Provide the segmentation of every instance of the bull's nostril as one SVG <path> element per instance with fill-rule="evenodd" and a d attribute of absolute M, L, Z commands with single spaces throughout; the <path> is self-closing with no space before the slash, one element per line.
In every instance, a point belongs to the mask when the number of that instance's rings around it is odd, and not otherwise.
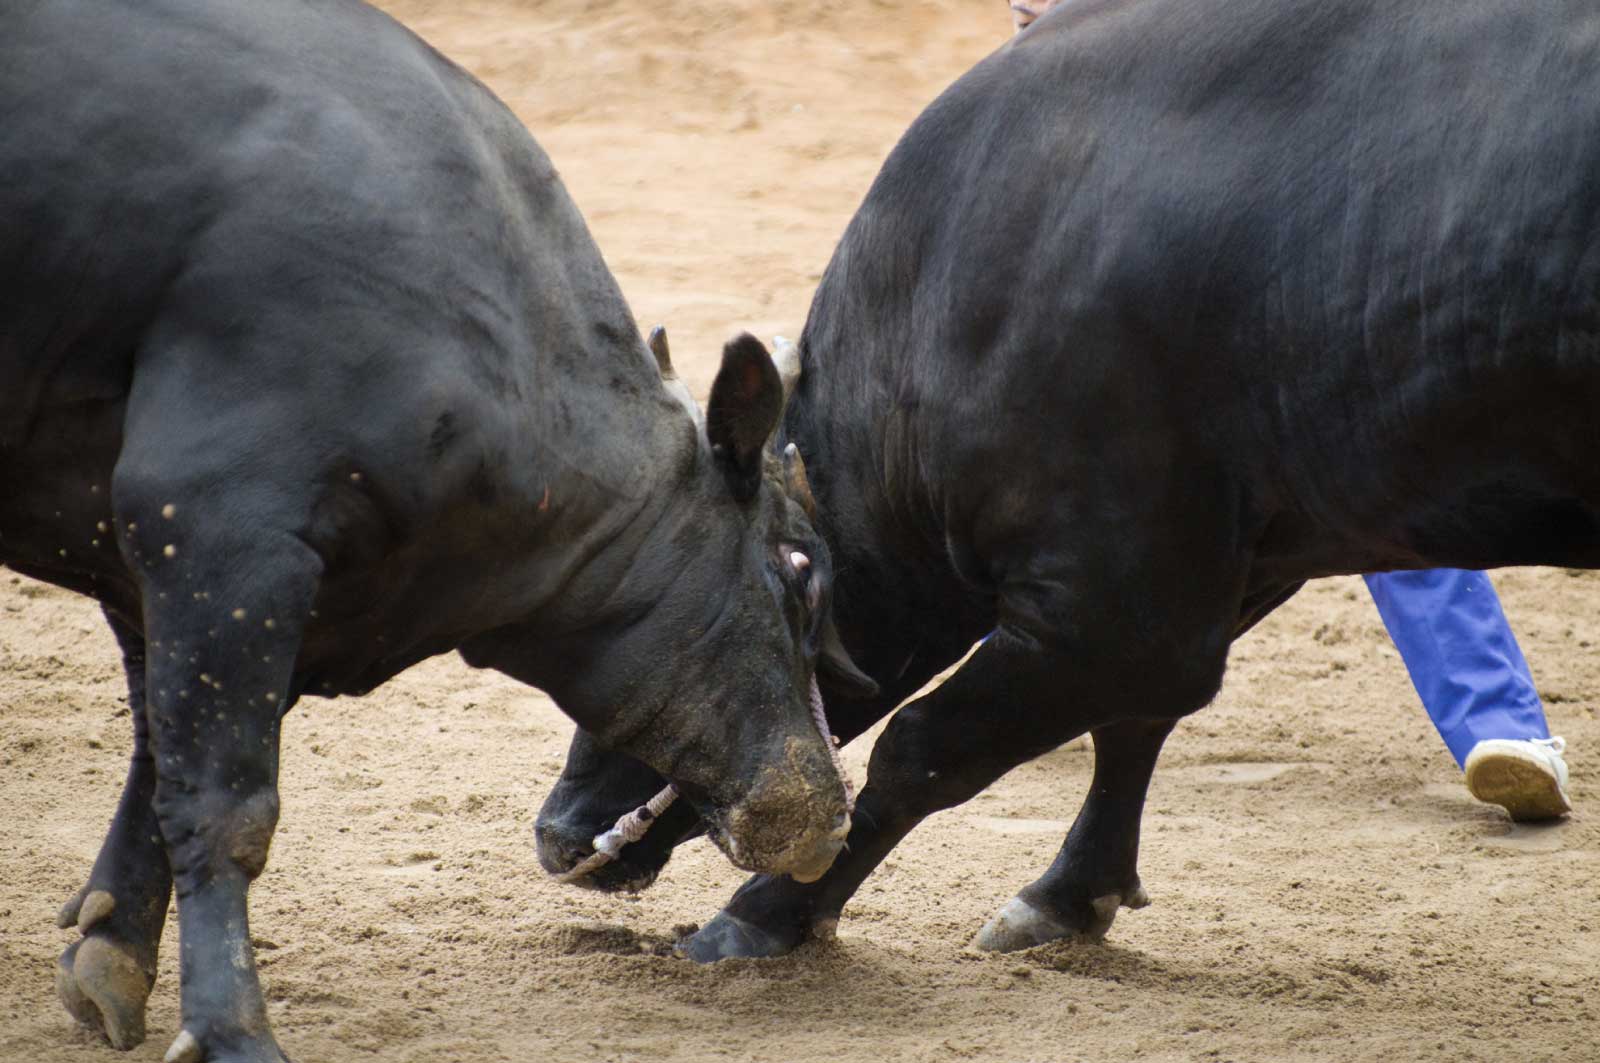
<path fill-rule="evenodd" d="M 569 872 L 593 852 L 586 838 L 581 838 L 565 830 L 546 827 L 535 829 L 536 852 L 540 862 L 547 874 L 560 875 Z"/>

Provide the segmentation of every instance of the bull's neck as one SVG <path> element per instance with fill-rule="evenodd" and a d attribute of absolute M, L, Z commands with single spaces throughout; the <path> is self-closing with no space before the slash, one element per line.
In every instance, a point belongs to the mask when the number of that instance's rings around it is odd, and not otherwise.
<path fill-rule="evenodd" d="M 544 611 L 561 630 L 589 629 L 597 625 L 626 625 L 659 597 L 659 589 L 673 578 L 672 566 L 662 564 L 661 543 L 680 539 L 679 531 L 698 501 L 698 467 L 704 458 L 694 432 L 685 417 L 683 426 L 657 426 L 654 432 L 642 432 L 617 449 L 617 465 L 627 465 L 622 481 L 601 482 L 587 470 L 577 470 L 575 487 L 582 500 L 571 509 L 570 555 L 564 561 L 567 576 L 557 599 L 549 602 Z"/>
<path fill-rule="evenodd" d="M 859 664 L 888 690 L 914 655 L 927 657 L 932 647 L 968 645 L 987 630 L 984 619 L 974 617 L 970 595 L 953 570 L 939 529 L 929 525 L 926 517 L 943 509 L 928 481 L 891 473 L 880 417 L 857 400 L 825 386 L 811 386 L 804 378 L 788 406 L 778 444 L 795 443 L 806 461 L 808 478 L 818 506 L 814 526 L 826 541 L 834 562 L 833 612 L 846 647 Z M 968 628 L 978 631 L 971 639 L 964 639 Z"/>
<path fill-rule="evenodd" d="M 577 462 L 558 454 L 540 466 L 539 479 L 520 488 L 526 502 L 521 518 L 528 548 L 514 551 L 521 560 L 500 570 L 491 595 L 501 599 L 506 623 L 462 646 L 462 653 L 472 664 L 493 667 L 556 694 L 588 646 L 605 646 L 646 614 L 676 574 L 673 565 L 663 564 L 662 543 L 681 539 L 680 528 L 698 499 L 703 457 L 695 427 L 670 399 L 662 398 L 658 417 L 640 409 L 593 430 L 607 429 L 604 460 Z"/>

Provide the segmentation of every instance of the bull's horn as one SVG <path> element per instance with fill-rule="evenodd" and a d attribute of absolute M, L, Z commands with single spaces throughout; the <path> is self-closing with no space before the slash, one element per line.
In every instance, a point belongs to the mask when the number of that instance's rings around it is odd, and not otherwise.
<path fill-rule="evenodd" d="M 782 382 L 785 403 L 792 394 L 801 374 L 800 352 L 797 345 L 782 336 L 774 336 L 773 347 L 773 358 Z"/>
<path fill-rule="evenodd" d="M 783 459 L 783 467 L 786 491 L 793 500 L 799 504 L 810 519 L 815 522 L 817 515 L 817 506 L 809 485 L 804 461 L 794 443 L 790 443 L 784 448 Z"/>
<path fill-rule="evenodd" d="M 667 379 L 676 375 L 671 362 L 669 346 L 664 326 L 658 325 L 651 330 L 648 339 L 648 346 L 655 358 L 662 376 Z"/>
<path fill-rule="evenodd" d="M 879 685 L 856 665 L 843 645 L 833 619 L 830 615 L 824 620 L 821 631 L 821 642 L 817 670 L 831 679 L 847 698 L 860 700 L 876 696 L 879 692 Z"/>
<path fill-rule="evenodd" d="M 670 352 L 664 326 L 658 325 L 651 330 L 647 340 L 647 345 L 655 359 L 665 388 L 685 410 L 697 426 L 703 427 L 704 415 L 685 384 L 677 375 L 671 363 Z"/>

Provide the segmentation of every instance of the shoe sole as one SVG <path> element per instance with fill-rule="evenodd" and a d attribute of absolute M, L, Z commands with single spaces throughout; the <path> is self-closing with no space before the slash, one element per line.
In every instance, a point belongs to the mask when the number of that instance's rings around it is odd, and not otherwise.
<path fill-rule="evenodd" d="M 1552 819 L 1570 812 L 1571 806 L 1556 777 L 1537 760 L 1499 751 L 1471 759 L 1466 768 L 1466 781 L 1469 791 L 1478 800 L 1503 806 L 1513 821 L 1522 822 Z"/>

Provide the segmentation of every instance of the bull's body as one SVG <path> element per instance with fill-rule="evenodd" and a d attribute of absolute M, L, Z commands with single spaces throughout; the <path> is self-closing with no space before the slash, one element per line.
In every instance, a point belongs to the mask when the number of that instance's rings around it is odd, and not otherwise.
<path fill-rule="evenodd" d="M 126 564 L 118 544 L 130 540 L 149 565 L 159 561 L 174 524 L 98 531 L 114 517 L 113 488 L 156 467 L 182 470 L 207 512 L 175 516 L 289 532 L 328 559 L 317 613 L 300 654 L 296 680 L 312 693 L 361 693 L 421 658 L 565 600 L 560 593 L 568 558 L 515 575 L 480 560 L 488 544 L 578 538 L 596 519 L 622 529 L 646 498 L 661 456 L 689 444 L 687 422 L 665 394 L 623 300 L 550 163 L 512 115 L 469 77 L 371 8 L 242 5 L 225 19 L 198 19 L 182 2 L 168 14 L 196 21 L 182 61 L 156 67 L 125 37 L 152 20 L 111 9 L 62 33 L 26 36 L 6 52 L 0 284 L 8 295 L 0 368 L 0 558 L 21 570 L 93 593 L 130 621 L 141 617 L 137 569 Z M 296 507 L 294 528 L 273 527 L 285 505 Z M 383 47 L 350 49 L 357 34 L 374 35 Z M 309 480 L 315 497 L 288 501 Z M 249 483 L 252 497 L 220 487 Z M 576 427 L 596 443 L 579 449 Z"/>
<path fill-rule="evenodd" d="M 923 679 L 992 627 L 1078 661 L 1112 691 L 1161 683 L 1160 704 L 1084 712 L 1110 719 L 1196 709 L 1217 687 L 1227 642 L 1307 578 L 1397 567 L 1600 564 L 1600 11 L 1594 5 L 1434 4 L 1397 11 L 1380 4 L 1169 4 L 1071 3 L 976 68 L 927 110 L 896 149 L 844 237 L 816 296 L 802 341 L 803 373 L 785 427 L 810 464 L 824 527 L 851 575 L 836 591 L 844 633 L 882 677 L 935 643 Z"/>
<path fill-rule="evenodd" d="M 1092 792 L 1056 863 L 984 930 L 980 944 L 1006 949 L 1072 933 L 1103 934 L 1118 906 L 1144 903 L 1135 861 L 1144 790 L 1166 732 L 1217 692 L 1230 642 L 1312 577 L 1394 568 L 1600 565 L 1600 8 L 1593 3 L 1444 2 L 1087 0 L 1063 4 L 956 83 L 907 131 L 851 223 L 816 294 L 801 342 L 803 371 L 783 425 L 809 463 L 823 530 L 841 564 L 835 611 L 846 644 L 884 693 L 852 703 L 823 688 L 836 733 L 857 734 L 993 630 L 997 632 L 939 689 L 901 710 L 877 744 L 845 854 L 818 884 L 756 879 L 687 948 L 698 958 L 781 951 L 833 919 L 870 869 L 923 815 L 965 800 L 1014 765 L 1091 730 L 1098 760 Z"/>
<path fill-rule="evenodd" d="M 245 887 L 263 866 L 276 815 L 277 720 L 303 694 L 363 693 L 423 657 L 451 649 L 548 690 L 567 713 L 675 777 L 688 800 L 722 821 L 729 854 L 742 863 L 820 869 L 841 839 L 844 795 L 809 715 L 810 636 L 827 576 L 827 556 L 763 451 L 782 398 L 776 372 L 754 340 L 730 345 L 704 432 L 668 387 L 551 163 L 503 104 L 383 14 L 351 0 L 312 4 L 163 0 L 134 4 L 53 0 L 0 14 L 0 564 L 100 599 L 126 657 L 137 742 L 124 799 L 88 884 L 62 915 L 86 934 L 64 955 L 58 984 L 69 1009 L 124 1048 L 138 1041 L 169 895 L 176 881 L 183 936 L 184 1029 L 171 1059 L 277 1061 L 247 942 Z"/>

